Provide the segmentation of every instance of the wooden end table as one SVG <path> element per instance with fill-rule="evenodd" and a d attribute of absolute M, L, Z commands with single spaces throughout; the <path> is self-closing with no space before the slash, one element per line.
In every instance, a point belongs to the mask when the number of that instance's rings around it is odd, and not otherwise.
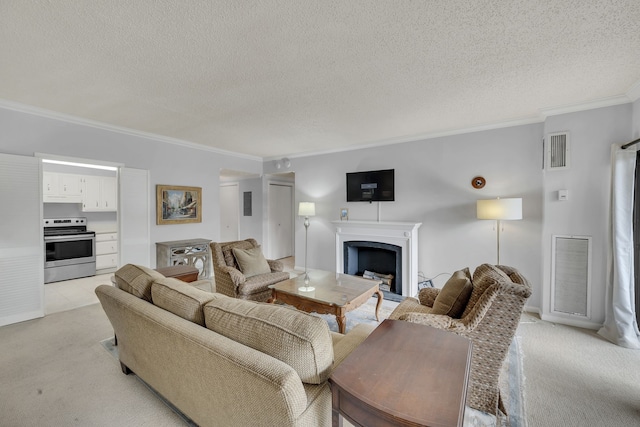
<path fill-rule="evenodd" d="M 378 296 L 375 314 L 379 322 L 378 312 L 383 300 L 383 294 L 380 290 L 378 281 L 345 274 L 316 270 L 308 270 L 309 286 L 316 288 L 312 291 L 305 291 L 300 289 L 306 286 L 305 279 L 305 274 L 269 286 L 272 290 L 272 298 L 268 301 L 273 302 L 277 300 L 293 306 L 302 311 L 335 315 L 340 333 L 345 333 L 346 327 L 346 313 L 355 309 L 367 301 L 375 292 Z"/>
<path fill-rule="evenodd" d="M 185 282 L 193 282 L 198 280 L 199 270 L 195 267 L 187 265 L 174 265 L 174 266 L 158 268 L 154 269 L 158 272 L 162 274 L 166 277 L 176 278 Z"/>
<path fill-rule="evenodd" d="M 355 426 L 377 427 L 398 426 L 434 426 L 443 427 L 463 425 L 466 395 L 472 350 L 472 341 L 455 334 L 427 326 L 403 321 L 386 319 L 333 371 L 329 379 L 332 392 L 332 426 L 342 426 L 341 414 Z"/>

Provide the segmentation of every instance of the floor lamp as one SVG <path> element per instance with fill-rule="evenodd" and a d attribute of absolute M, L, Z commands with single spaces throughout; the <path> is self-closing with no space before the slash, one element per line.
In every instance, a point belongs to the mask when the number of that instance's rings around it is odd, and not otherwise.
<path fill-rule="evenodd" d="M 305 286 L 298 289 L 304 292 L 310 292 L 316 289 L 313 287 L 309 286 L 309 277 L 307 271 L 308 238 L 308 229 L 310 224 L 309 217 L 315 216 L 315 202 L 300 202 L 299 205 L 298 216 L 304 216 L 305 218 L 304 222 L 305 230 L 305 249 L 304 272 L 305 270 L 304 280 Z"/>
<path fill-rule="evenodd" d="M 500 234 L 501 220 L 522 220 L 522 198 L 508 198 L 504 199 L 496 198 L 498 199 L 480 200 L 477 201 L 477 218 L 487 220 L 496 220 L 497 240 L 497 264 L 500 265 Z"/>

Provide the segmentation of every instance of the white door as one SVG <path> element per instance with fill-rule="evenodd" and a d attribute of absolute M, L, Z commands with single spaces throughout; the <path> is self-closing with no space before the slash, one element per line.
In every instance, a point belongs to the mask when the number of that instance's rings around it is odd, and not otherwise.
<path fill-rule="evenodd" d="M 293 255 L 293 188 L 291 185 L 270 183 L 268 192 L 269 202 L 268 214 L 269 218 L 269 250 L 270 258 L 277 259 L 288 257 Z"/>
<path fill-rule="evenodd" d="M 44 251 L 42 209 L 42 180 L 40 159 L 30 157 L 0 154 L 0 198 L 3 202 L 3 214 L 0 226 L 0 326 L 6 325 L 44 316 Z"/>
<path fill-rule="evenodd" d="M 238 240 L 239 232 L 239 188 L 238 184 L 230 184 L 226 185 L 220 186 L 220 241 L 223 242 L 234 241 Z"/>
<path fill-rule="evenodd" d="M 151 250 L 150 237 L 150 220 L 151 216 L 150 205 L 149 171 L 127 168 L 119 168 L 119 192 L 120 197 L 119 210 L 119 222 L 120 260 L 119 267 L 128 263 L 150 267 L 150 254 Z"/>

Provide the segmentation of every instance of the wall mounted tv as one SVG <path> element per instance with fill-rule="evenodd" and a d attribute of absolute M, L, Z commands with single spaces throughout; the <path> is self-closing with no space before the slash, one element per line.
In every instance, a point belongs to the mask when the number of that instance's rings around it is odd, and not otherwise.
<path fill-rule="evenodd" d="M 347 202 L 354 202 L 363 201 L 367 202 L 380 201 L 394 201 L 394 169 L 383 170 L 346 173 Z"/>

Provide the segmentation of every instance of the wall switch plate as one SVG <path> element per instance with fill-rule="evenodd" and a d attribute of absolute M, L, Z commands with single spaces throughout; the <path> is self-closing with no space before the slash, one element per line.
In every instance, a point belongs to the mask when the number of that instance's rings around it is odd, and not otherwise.
<path fill-rule="evenodd" d="M 568 190 L 564 189 L 558 191 L 558 200 L 560 201 L 564 201 L 568 200 Z"/>

